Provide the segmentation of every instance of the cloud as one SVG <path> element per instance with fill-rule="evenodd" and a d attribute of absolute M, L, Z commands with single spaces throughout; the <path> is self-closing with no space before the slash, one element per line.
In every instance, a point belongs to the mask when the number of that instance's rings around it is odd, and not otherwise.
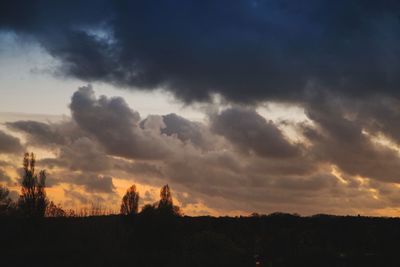
<path fill-rule="evenodd" d="M 0 130 L 0 154 L 9 154 L 20 153 L 23 151 L 23 147 L 21 144 L 19 139 Z"/>
<path fill-rule="evenodd" d="M 80 203 L 81 204 L 87 204 L 91 203 L 91 201 L 90 196 L 87 196 L 83 194 L 76 190 L 73 187 L 69 189 L 64 189 L 64 194 L 67 200 L 67 204 L 71 205 L 72 204 L 76 204 L 76 202 Z M 103 200 L 102 198 L 101 200 Z"/>
<path fill-rule="evenodd" d="M 330 96 L 325 96 L 315 101 L 311 102 L 307 107 L 307 115 L 313 122 L 317 128 L 304 127 L 304 133 L 312 145 L 309 152 L 321 160 L 334 164 L 350 175 L 358 175 L 389 182 L 399 182 L 400 168 L 400 161 L 399 154 L 394 147 L 390 147 L 374 142 L 366 131 L 370 130 L 372 135 L 376 134 L 376 130 L 380 131 L 381 128 L 373 128 L 369 122 L 376 116 L 382 116 L 377 113 L 373 113 L 366 116 L 369 113 L 362 112 L 365 108 L 370 106 L 370 102 L 365 102 L 361 105 L 351 105 L 348 99 L 337 98 Z M 383 126 L 386 120 L 382 120 Z"/>
<path fill-rule="evenodd" d="M 72 171 L 77 171 L 77 170 L 89 172 L 99 172 L 107 170 L 111 167 L 111 161 L 104 151 L 102 147 L 97 143 L 93 140 L 86 137 L 82 137 L 66 145 L 59 148 L 59 152 L 56 158 L 49 158 L 41 160 L 40 161 L 41 164 L 48 166 L 52 168 L 56 166 L 68 169 Z"/>
<path fill-rule="evenodd" d="M 53 146 L 57 148 L 52 150 L 54 157 L 39 160 L 37 164 L 49 169 L 56 186 L 70 186 L 83 189 L 80 193 L 90 202 L 101 196 L 105 202 L 107 196 L 112 196 L 112 202 L 118 197 L 114 178 L 153 187 L 158 187 L 167 183 L 171 185 L 178 201 L 189 210 L 197 205 L 220 212 L 270 212 L 278 210 L 307 214 L 324 212 L 337 214 L 367 212 L 373 213 L 377 210 L 396 205 L 395 193 L 387 188 L 398 183 L 399 156 L 395 149 L 373 141 L 373 136 L 386 130 L 373 119 L 380 116 L 380 109 L 373 110 L 374 102 L 359 101 L 350 106 L 351 99 L 328 94 L 310 95 L 304 109 L 309 121 L 305 122 L 285 121 L 302 137 L 296 144 L 288 140 L 277 122 L 266 119 L 251 107 L 231 106 L 210 114 L 204 122 L 194 122 L 174 114 L 152 115 L 142 119 L 137 111 L 132 110 L 122 98 L 96 97 L 92 87 L 81 87 L 73 96 L 70 107 L 72 114 L 71 121 L 67 120 L 57 123 L 45 123 L 47 131 L 25 131 L 26 137 L 40 147 L 48 145 L 34 140 L 42 140 L 51 133 L 55 132 L 64 139 Z M 143 196 L 148 201 L 152 200 L 148 194 Z M 74 131 L 66 126 L 74 125 Z M 14 125 L 25 125 L 21 122 Z"/>
<path fill-rule="evenodd" d="M 378 94 L 386 94 L 398 98 L 399 74 L 399 57 L 400 25 L 397 12 L 399 5 L 397 1 L 369 2 L 358 0 L 319 1 L 309 0 L 301 3 L 280 0 L 266 1 L 261 0 L 209 1 L 118 2 L 104 0 L 79 2 L 75 1 L 44 1 L 28 3 L 17 1 L 3 1 L 0 7 L 0 28 L 14 31 L 37 41 L 54 57 L 61 61 L 60 71 L 65 75 L 88 81 L 102 81 L 124 87 L 146 90 L 162 87 L 170 91 L 183 101 L 208 100 L 211 93 L 219 93 L 229 99 L 238 102 L 253 102 L 268 99 L 291 101 L 303 99 L 310 84 L 315 84 L 344 95 L 363 97 Z M 180 15 L 176 16 L 177 9 Z"/>
<path fill-rule="evenodd" d="M 211 127 L 213 131 L 225 137 L 241 150 L 247 153 L 253 152 L 260 156 L 267 157 L 281 157 L 279 158 L 291 157 L 299 155 L 300 151 L 299 147 L 288 142 L 282 133 L 272 121 L 268 121 L 252 109 L 248 109 L 236 107 L 237 108 L 230 108 L 212 117 L 212 123 Z"/>
<path fill-rule="evenodd" d="M 69 127 L 74 128 L 72 124 L 62 123 L 63 124 L 49 123 L 51 124 L 35 121 L 29 120 L 31 121 L 23 121 L 7 122 L 5 125 L 11 130 L 18 131 L 23 133 L 28 134 L 28 143 L 34 145 L 49 146 L 66 144 L 67 140 L 65 139 L 68 138 L 61 132 L 65 132 L 66 129 L 58 129 L 61 127 Z M 67 136 L 71 138 L 71 133 Z"/>
<path fill-rule="evenodd" d="M 107 175 L 103 175 L 95 173 L 87 172 L 73 172 L 61 171 L 57 173 L 58 180 L 63 183 L 69 184 L 75 186 L 83 186 L 85 192 L 90 193 L 102 193 L 115 194 L 115 186 L 113 182 L 113 177 Z"/>
<path fill-rule="evenodd" d="M 152 204 L 156 202 L 158 200 L 153 196 L 157 194 L 153 191 L 149 192 L 151 191 L 146 190 L 144 194 L 144 196 L 140 196 L 140 201 L 143 203 L 149 204 L 148 203 Z"/>
<path fill-rule="evenodd" d="M 13 179 L 2 169 L 0 169 L 0 183 L 2 183 L 8 185 L 13 185 Z"/>
<path fill-rule="evenodd" d="M 70 106 L 73 118 L 79 127 L 95 138 L 100 143 L 101 143 L 110 154 L 129 158 L 146 159 L 159 159 L 164 157 L 171 153 L 171 147 L 167 144 L 173 139 L 169 138 L 161 138 L 159 132 L 162 124 L 155 128 L 153 127 L 142 129 L 139 124 L 140 120 L 140 114 L 129 108 L 125 101 L 121 98 L 107 98 L 103 96 L 96 100 L 92 87 L 87 87 L 81 87 L 78 91 L 74 93 Z M 159 119 L 157 123 L 162 123 Z"/>
<path fill-rule="evenodd" d="M 86 186 L 85 187 L 86 191 L 93 192 L 97 192 L 110 193 L 114 192 L 115 187 L 112 180 L 112 177 L 108 176 L 96 175 L 89 176 L 85 175 L 82 175 L 82 176 L 74 178 L 75 184 L 82 185 Z"/>
<path fill-rule="evenodd" d="M 105 206 L 110 199 L 110 198 L 105 197 L 104 194 L 95 193 L 91 192 L 90 193 L 86 192 L 83 192 L 77 189 L 76 186 L 71 185 L 67 188 L 64 188 L 63 191 L 66 201 L 65 199 L 64 203 L 66 206 L 75 207 L 79 206 L 82 207 L 82 205 L 87 207 L 89 204 L 91 209 L 96 207 L 100 208 L 104 205 Z M 88 213 L 89 211 L 84 209 L 83 210 L 79 210 L 76 212 L 80 213 L 78 212 Z M 111 198 L 112 199 L 113 195 Z"/>
<path fill-rule="evenodd" d="M 208 127 L 203 124 L 198 122 L 194 122 L 184 118 L 176 114 L 173 113 L 162 116 L 163 121 L 166 126 L 161 129 L 161 133 L 169 136 L 176 135 L 177 138 L 183 142 L 190 142 L 195 146 L 204 150 L 212 150 L 218 148 L 218 144 L 220 141 L 217 136 L 212 133 Z"/>

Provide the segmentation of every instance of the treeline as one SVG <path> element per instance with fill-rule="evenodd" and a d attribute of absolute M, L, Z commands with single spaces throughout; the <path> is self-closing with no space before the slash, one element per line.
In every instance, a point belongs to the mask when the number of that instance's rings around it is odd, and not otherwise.
<path fill-rule="evenodd" d="M 0 216 L 12 216 L 36 218 L 51 217 L 82 217 L 93 216 L 110 215 L 115 213 L 98 205 L 92 204 L 90 208 L 82 208 L 78 210 L 69 209 L 65 211 L 60 204 L 57 205 L 46 196 L 46 170 L 36 171 L 36 161 L 34 153 L 25 153 L 23 160 L 23 175 L 21 181 L 21 192 L 17 201 L 13 201 L 10 197 L 10 191 L 5 187 L 0 184 Z M 152 204 L 146 204 L 139 213 L 139 204 L 140 196 L 135 184 L 131 186 L 123 197 L 121 203 L 120 214 L 128 216 L 133 216 L 139 214 L 147 215 L 170 216 L 182 216 L 183 214 L 178 206 L 174 205 L 170 188 L 167 184 L 162 187 L 160 191 L 160 200 Z"/>
<path fill-rule="evenodd" d="M 240 217 L 216 217 L 205 216 L 199 217 L 181 216 L 180 209 L 173 204 L 171 191 L 168 185 L 161 187 L 160 200 L 139 210 L 140 197 L 135 185 L 129 188 L 121 200 L 120 213 L 125 216 L 107 216 L 85 217 L 92 215 L 104 215 L 107 211 L 98 206 L 93 206 L 78 213 L 69 213 L 49 200 L 45 191 L 46 172 L 42 171 L 35 172 L 35 156 L 26 154 L 24 158 L 24 172 L 21 193 L 17 201 L 12 201 L 6 188 L 0 187 L 0 213 L 7 216 L 0 218 L 1 239 L 1 266 L 129 266 L 200 267 L 263 266 L 267 267 L 286 266 L 322 266 L 326 267 L 355 266 L 400 266 L 397 249 L 400 236 L 400 218 L 384 218 L 319 215 L 304 217 L 294 214 L 275 213 L 267 215 L 254 213 L 250 216 Z M 41 220 L 21 219 L 16 216 L 45 217 L 62 217 L 69 216 L 86 218 L 61 218 Z"/>

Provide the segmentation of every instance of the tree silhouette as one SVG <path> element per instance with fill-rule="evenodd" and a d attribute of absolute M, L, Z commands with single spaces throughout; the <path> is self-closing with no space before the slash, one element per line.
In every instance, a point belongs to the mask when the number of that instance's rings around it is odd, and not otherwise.
<path fill-rule="evenodd" d="M 60 205 L 55 205 L 52 200 L 48 205 L 46 209 L 45 216 L 48 217 L 65 217 L 67 215 L 65 211 L 64 211 Z"/>
<path fill-rule="evenodd" d="M 150 216 L 152 216 L 156 214 L 157 212 L 157 206 L 154 204 L 147 204 L 143 206 L 141 211 L 141 215 Z"/>
<path fill-rule="evenodd" d="M 173 204 L 172 196 L 168 184 L 162 187 L 160 191 L 160 200 L 158 206 L 159 209 L 167 209 L 172 208 Z"/>
<path fill-rule="evenodd" d="M 137 214 L 138 212 L 139 194 L 136 190 L 136 186 L 134 185 L 132 185 L 127 191 L 122 200 L 120 212 L 124 215 L 130 215 Z"/>
<path fill-rule="evenodd" d="M 1 185 L 0 186 L 0 215 L 2 215 L 7 214 L 10 208 L 12 202 L 9 196 L 9 190 Z"/>
<path fill-rule="evenodd" d="M 22 185 L 21 194 L 18 201 L 18 207 L 24 216 L 33 217 L 44 217 L 48 201 L 46 196 L 45 187 L 46 174 L 44 170 L 39 171 L 39 176 L 35 174 L 35 164 L 36 162 L 34 154 L 25 153 L 23 161 L 23 165 L 24 175 L 22 179 Z"/>
<path fill-rule="evenodd" d="M 173 205 L 173 201 L 171 191 L 168 185 L 168 184 L 162 187 L 160 191 L 160 200 L 158 203 L 158 208 L 157 206 L 158 212 L 162 215 L 171 215 L 180 216 L 181 212 L 179 207 Z"/>

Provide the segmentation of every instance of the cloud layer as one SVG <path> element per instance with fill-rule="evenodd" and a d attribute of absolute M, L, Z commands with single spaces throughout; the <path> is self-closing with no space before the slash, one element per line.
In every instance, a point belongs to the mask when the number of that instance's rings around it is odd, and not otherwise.
<path fill-rule="evenodd" d="M 256 102 L 267 99 L 301 101 L 310 91 L 321 87 L 344 95 L 363 97 L 378 94 L 386 94 L 398 98 L 400 42 L 399 2 L 390 0 L 381 2 L 356 0 L 321 1 L 309 0 L 301 2 L 276 0 L 200 1 L 103 1 L 35 1 L 27 3 L 23 1 L 2 1 L 0 8 L 0 28 L 14 32 L 38 42 L 53 56 L 61 61 L 60 72 L 65 75 L 88 81 L 102 81 L 129 88 L 139 88 L 145 90 L 163 87 L 174 93 L 177 97 L 186 101 L 207 100 L 211 93 L 219 93 L 228 99 L 240 102 Z"/>
<path fill-rule="evenodd" d="M 395 130 L 391 128 L 390 134 L 383 135 L 386 131 L 384 125 L 377 125 L 364 110 L 370 110 L 375 102 L 361 102 L 356 105 L 347 105 L 348 99 L 324 94 L 303 106 L 308 120 L 299 122 L 285 121 L 285 126 L 291 126 L 301 138 L 295 141 L 286 134 L 281 123 L 261 116 L 254 108 L 232 105 L 208 112 L 205 122 L 194 122 L 175 114 L 153 115 L 143 118 L 121 98 L 97 97 L 91 86 L 83 86 L 72 95 L 70 107 L 73 118 L 55 123 L 41 123 L 33 121 L 19 121 L 7 123 L 8 129 L 24 134 L 27 147 L 49 149 L 55 156 L 39 160 L 39 165 L 49 170 L 52 187 L 62 186 L 71 203 L 86 203 L 93 201 L 118 201 L 115 183 L 116 179 L 153 187 L 168 183 L 174 187 L 177 200 L 189 210 L 195 211 L 199 205 L 220 213 L 239 212 L 269 212 L 280 210 L 306 214 L 323 212 L 338 213 L 357 213 L 378 214 L 386 209 L 394 209 L 399 202 L 395 195 L 399 192 L 400 156 L 395 144 Z M 146 199 L 153 199 L 148 191 Z M 72 196 L 80 193 L 75 201 Z M 80 187 L 83 191 L 75 191 Z"/>

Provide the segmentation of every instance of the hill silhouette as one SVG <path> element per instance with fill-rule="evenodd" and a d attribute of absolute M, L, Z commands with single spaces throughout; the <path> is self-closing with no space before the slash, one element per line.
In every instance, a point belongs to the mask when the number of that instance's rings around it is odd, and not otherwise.
<path fill-rule="evenodd" d="M 130 216 L 118 216 L 68 217 L 33 219 L 10 217 L 0 218 L 1 240 L 2 245 L 1 254 L 2 266 L 172 266 L 176 267 L 183 266 L 399 266 L 400 260 L 397 255 L 400 232 L 400 218 L 361 217 L 318 215 L 310 217 L 303 217 L 287 214 L 277 213 L 266 216 L 234 217 L 174 217 L 157 214 L 149 214 Z"/>

